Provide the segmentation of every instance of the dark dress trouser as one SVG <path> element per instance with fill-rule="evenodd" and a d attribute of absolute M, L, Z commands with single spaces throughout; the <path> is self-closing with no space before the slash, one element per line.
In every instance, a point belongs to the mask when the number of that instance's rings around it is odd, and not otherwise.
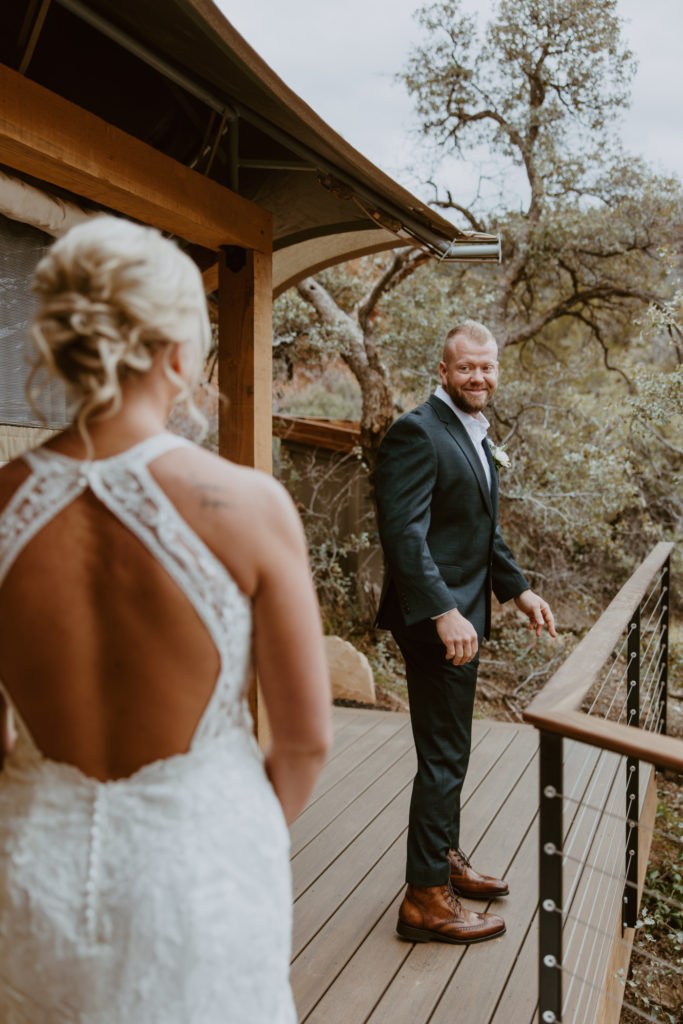
<path fill-rule="evenodd" d="M 424 886 L 445 884 L 449 876 L 448 849 L 459 845 L 460 795 L 468 764 L 477 669 L 476 661 L 457 668 L 445 660 L 445 649 L 429 616 L 455 606 L 472 623 L 480 639 L 489 632 L 489 587 L 503 603 L 529 587 L 497 529 L 498 480 L 489 445 L 482 445 L 490 468 L 490 485 L 478 452 L 456 414 L 435 395 L 422 405 L 397 420 L 389 429 L 379 448 L 375 473 L 379 531 L 388 566 L 376 624 L 392 631 L 406 663 L 412 725 L 418 761 L 411 802 L 408 836 L 407 882 Z"/>
<path fill-rule="evenodd" d="M 418 762 L 417 772 L 413 784 L 408 827 L 406 881 L 411 885 L 430 886 L 447 884 L 450 872 L 447 851 L 459 846 L 460 796 L 469 761 L 473 710 L 477 676 L 478 657 L 464 666 L 454 666 L 445 659 L 445 648 L 431 620 L 408 626 L 404 624 L 396 603 L 390 628 L 405 660 L 412 727 Z"/>

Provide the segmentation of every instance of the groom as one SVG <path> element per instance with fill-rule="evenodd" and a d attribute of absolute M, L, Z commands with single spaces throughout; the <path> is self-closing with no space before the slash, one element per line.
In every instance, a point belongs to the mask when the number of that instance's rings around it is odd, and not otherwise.
<path fill-rule="evenodd" d="M 496 390 L 498 378 L 497 344 L 489 329 L 474 321 L 466 321 L 448 332 L 439 368 L 440 385 L 425 403 L 397 420 L 389 429 L 379 449 L 375 475 L 379 532 L 386 559 L 386 574 L 377 619 L 378 626 L 390 629 L 405 659 L 412 726 L 418 761 L 410 805 L 405 896 L 399 911 L 398 934 L 413 941 L 478 942 L 500 935 L 506 927 L 496 914 L 472 912 L 461 905 L 455 894 L 487 900 L 509 894 L 505 881 L 477 873 L 460 849 L 460 794 L 468 765 L 480 638 L 490 635 L 491 589 L 501 603 L 512 599 L 529 618 L 529 625 L 539 636 L 545 623 L 551 635 L 556 636 L 551 609 L 530 587 L 502 538 L 497 524 L 498 470 L 486 435 L 489 424 L 482 412 Z"/>

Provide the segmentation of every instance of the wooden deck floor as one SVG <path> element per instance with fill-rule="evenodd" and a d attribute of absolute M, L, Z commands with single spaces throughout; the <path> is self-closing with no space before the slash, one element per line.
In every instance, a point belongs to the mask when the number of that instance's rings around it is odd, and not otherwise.
<path fill-rule="evenodd" d="M 415 758 L 408 714 L 335 708 L 335 745 L 310 803 L 292 828 L 292 868 L 295 899 L 292 962 L 292 983 L 300 1021 L 315 1024 L 451 1024 L 456 1020 L 476 1024 L 529 1024 L 537 1015 L 537 817 L 538 799 L 536 730 L 528 726 L 477 719 L 474 724 L 473 750 L 463 796 L 463 848 L 474 857 L 479 869 L 508 878 L 511 895 L 491 906 L 506 919 L 507 931 L 501 938 L 469 947 L 436 943 L 414 944 L 400 940 L 394 931 L 404 884 L 405 835 Z M 580 745 L 568 745 L 565 764 L 583 791 L 596 793 L 614 778 L 616 759 Z M 570 861 L 566 866 L 568 892 L 577 909 L 595 898 L 595 878 Z M 584 821 L 576 832 L 583 849 L 598 841 L 600 831 Z M 565 828 L 577 812 L 565 811 Z M 588 1008 L 587 1024 L 593 1024 L 595 1011 Z M 590 945 L 593 968 L 598 954 Z M 582 994 L 578 985 L 572 1003 Z M 481 910 L 482 903 L 467 904 Z"/>

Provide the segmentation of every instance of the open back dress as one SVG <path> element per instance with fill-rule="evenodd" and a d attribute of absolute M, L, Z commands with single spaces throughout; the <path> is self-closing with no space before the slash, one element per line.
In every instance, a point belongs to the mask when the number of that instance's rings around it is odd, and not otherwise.
<path fill-rule="evenodd" d="M 42 755 L 2 683 L 0 689 L 13 712 L 17 738 L 0 774 L 0 1021 L 7 1024 L 293 1024 L 296 1019 L 288 979 L 291 921 L 291 889 L 288 834 L 282 811 L 264 771 L 244 696 L 250 669 L 251 605 L 224 567 L 182 517 L 148 469 L 151 461 L 188 441 L 164 432 L 109 458 L 84 463 L 43 447 L 23 456 L 31 470 L 0 516 L 0 588 L 20 553 L 52 518 L 89 488 L 102 505 L 138 538 L 185 594 L 215 644 L 221 662 L 218 678 L 186 752 L 148 763 L 128 777 L 103 782 L 87 776 L 77 767 Z"/>

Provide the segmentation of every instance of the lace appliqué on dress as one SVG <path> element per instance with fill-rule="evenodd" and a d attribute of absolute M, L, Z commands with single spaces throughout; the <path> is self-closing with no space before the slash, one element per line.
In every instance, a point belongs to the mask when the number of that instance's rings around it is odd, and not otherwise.
<path fill-rule="evenodd" d="M 99 784 L 72 767 L 42 757 L 17 714 L 18 740 L 0 775 L 0 1017 L 5 1024 L 119 1024 L 123 1021 L 143 1021 L 147 1024 L 295 1024 L 296 1016 L 288 982 L 291 906 L 288 835 L 281 809 L 264 771 L 244 697 L 250 669 L 251 605 L 222 565 L 181 516 L 147 469 L 150 460 L 186 441 L 164 433 L 110 459 L 83 464 L 43 448 L 25 456 L 33 471 L 0 516 L 0 584 L 22 548 L 51 518 L 88 488 L 147 548 L 187 596 L 212 637 L 220 657 L 219 677 L 187 752 L 145 766 L 129 778 Z"/>

